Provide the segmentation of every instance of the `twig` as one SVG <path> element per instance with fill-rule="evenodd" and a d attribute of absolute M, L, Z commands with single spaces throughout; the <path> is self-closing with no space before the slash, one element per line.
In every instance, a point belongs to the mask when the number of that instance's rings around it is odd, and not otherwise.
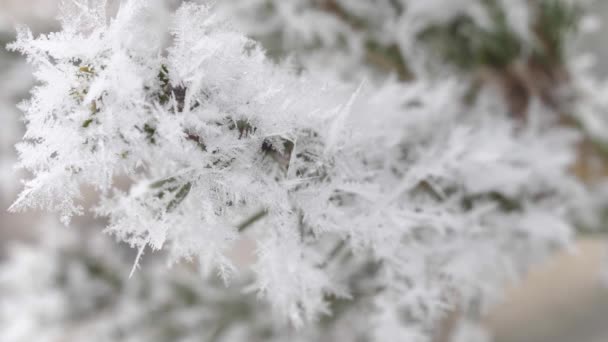
<path fill-rule="evenodd" d="M 251 216 L 236 226 L 239 232 L 242 232 L 268 214 L 266 209 L 262 209 Z"/>

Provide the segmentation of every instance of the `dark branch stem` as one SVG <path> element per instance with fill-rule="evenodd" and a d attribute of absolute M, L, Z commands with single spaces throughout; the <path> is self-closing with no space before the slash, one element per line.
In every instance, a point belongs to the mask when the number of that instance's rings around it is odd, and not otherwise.
<path fill-rule="evenodd" d="M 262 209 L 251 216 L 236 226 L 239 232 L 243 232 L 244 231 L 252 225 L 267 215 L 267 211 L 266 209 Z"/>
<path fill-rule="evenodd" d="M 333 248 L 330 252 L 325 260 L 320 264 L 319 265 L 320 268 L 324 268 L 328 266 L 328 265 L 343 249 L 346 245 L 346 240 L 344 239 L 338 242 Z"/>

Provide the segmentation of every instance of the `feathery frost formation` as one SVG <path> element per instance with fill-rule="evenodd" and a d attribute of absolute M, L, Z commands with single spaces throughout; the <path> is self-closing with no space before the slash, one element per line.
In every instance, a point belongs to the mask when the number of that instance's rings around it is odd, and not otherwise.
<path fill-rule="evenodd" d="M 170 261 L 196 260 L 204 272 L 215 272 L 228 284 L 238 271 L 227 254 L 242 238 L 256 241 L 257 253 L 251 268 L 253 280 L 247 287 L 269 304 L 278 322 L 287 321 L 303 330 L 338 326 L 343 316 L 362 323 L 355 333 L 371 340 L 386 341 L 401 335 L 407 341 L 424 340 L 446 311 L 456 306 L 466 310 L 482 302 L 539 256 L 570 242 L 572 211 L 587 200 L 586 188 L 568 170 L 576 159 L 575 144 L 581 136 L 576 130 L 557 126 L 558 119 L 543 101 L 530 101 L 526 126 L 513 119 L 496 94 L 486 90 L 474 104 L 461 100 L 467 95 L 460 78 L 370 81 L 353 86 L 326 74 L 296 73 L 291 66 L 272 63 L 258 44 L 233 28 L 216 7 L 185 2 L 171 15 L 154 2 L 127 0 L 113 18 L 106 15 L 103 1 L 67 3 L 63 8 L 61 32 L 35 37 L 23 27 L 11 48 L 24 53 L 35 69 L 37 84 L 30 99 L 22 104 L 28 130 L 19 146 L 20 166 L 33 174 L 12 209 L 43 208 L 58 212 L 65 223 L 85 210 L 80 203 L 82 185 L 94 186 L 102 196 L 94 211 L 110 220 L 106 231 L 139 250 L 136 266 L 146 248 L 167 251 Z"/>
<path fill-rule="evenodd" d="M 0 82 L 0 197 L 0 202 L 5 203 L 10 203 L 13 199 L 14 193 L 19 190 L 19 183 L 14 171 L 15 158 L 14 143 L 20 139 L 19 133 L 21 129 L 18 119 L 20 114 L 15 105 L 19 98 L 26 94 L 32 82 L 31 73 L 24 61 L 18 58 L 18 55 L 0 50 L 0 71 L 3 76 Z M 3 23 L 0 20 L 0 43 L 5 42 L 9 35 L 1 29 Z"/>

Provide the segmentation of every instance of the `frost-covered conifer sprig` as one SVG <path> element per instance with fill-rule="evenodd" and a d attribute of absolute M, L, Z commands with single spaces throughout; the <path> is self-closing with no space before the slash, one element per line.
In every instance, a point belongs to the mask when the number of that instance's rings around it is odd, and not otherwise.
<path fill-rule="evenodd" d="M 82 227 L 67 230 L 49 219 L 35 228 L 38 238 L 36 243 L 13 243 L 5 260 L 0 263 L 0 340 L 7 342 L 43 341 L 48 342 L 77 342 L 85 340 L 95 342 L 127 341 L 131 342 L 200 341 L 282 341 L 288 331 L 279 328 L 268 313 L 269 309 L 250 294 L 242 294 L 237 282 L 227 289 L 218 281 L 205 281 L 188 267 L 176 267 L 168 271 L 159 256 L 146 260 L 144 270 L 130 280 L 124 270 L 132 261 L 124 247 L 115 243 L 109 238 Z"/>
<path fill-rule="evenodd" d="M 18 179 L 15 175 L 14 170 L 15 158 L 14 143 L 19 140 L 20 132 L 22 128 L 18 120 L 19 116 L 19 112 L 15 105 L 27 92 L 32 83 L 31 72 L 25 63 L 16 54 L 5 51 L 0 51 L 0 72 L 4 75 L 0 83 L 0 127 L 0 202 L 5 203 L 10 203 L 13 199 L 13 195 L 18 189 Z M 15 38 L 11 35 L 0 28 L 0 42 L 6 43 Z"/>
<path fill-rule="evenodd" d="M 39 207 L 59 212 L 64 222 L 84 211 L 79 202 L 81 185 L 96 186 L 102 198 L 96 212 L 109 218 L 107 231 L 139 250 L 137 261 L 147 246 L 168 251 L 171 261 L 196 258 L 204 271 L 216 271 L 227 283 L 236 270 L 226 254 L 240 238 L 251 238 L 258 244 L 250 287 L 267 300 L 278 318 L 299 326 L 325 318 L 335 325 L 343 317 L 357 316 L 370 328 L 360 332 L 366 338 L 382 341 L 395 336 L 426 337 L 443 313 L 453 305 L 467 306 L 471 299 L 492 293 L 534 258 L 568 242 L 571 236 L 569 221 L 571 205 L 586 200 L 585 188 L 568 172 L 578 134 L 565 128 L 557 128 L 541 102 L 533 104 L 526 127 L 513 122 L 498 100 L 490 96 L 469 106 L 462 103 L 465 91 L 455 80 L 372 83 L 355 86 L 295 72 L 268 60 L 258 44 L 233 29 L 212 6 L 185 3 L 171 15 L 151 1 L 125 1 L 115 17 L 107 17 L 103 2 L 76 2 L 63 8 L 62 31 L 34 38 L 25 28 L 11 47 L 27 55 L 39 83 L 23 106 L 28 131 L 19 147 L 21 166 L 33 174 L 12 210 Z M 120 186 L 117 177 L 128 177 L 128 190 Z"/>
<path fill-rule="evenodd" d="M 369 2 L 356 2 L 341 0 L 247 1 L 234 0 L 222 2 L 224 10 L 239 17 L 238 27 L 265 44 L 276 56 L 295 55 L 295 59 L 307 68 L 327 72 L 338 71 L 342 78 L 357 79 L 362 75 L 380 80 L 393 73 L 403 80 L 424 79 L 456 75 L 462 78 L 463 86 L 470 87 L 465 101 L 475 101 L 479 96 L 479 89 L 495 89 L 515 118 L 524 118 L 532 101 L 540 100 L 552 110 L 551 115 L 562 116 L 563 124 L 578 126 L 592 146 L 585 146 L 576 171 L 584 179 L 594 178 L 581 169 L 590 169 L 585 164 L 597 164 L 597 159 L 607 160 L 606 146 L 608 126 L 606 105 L 597 100 L 604 97 L 604 83 L 589 73 L 589 69 L 588 57 L 573 49 L 578 38 L 598 28 L 600 22 L 592 13 L 593 0 L 534 0 L 530 1 L 484 0 L 435 0 L 431 1 L 409 0 L 385 0 Z"/>
<path fill-rule="evenodd" d="M 406 79 L 427 74 L 430 65 L 443 70 L 454 65 L 470 70 L 482 65 L 493 66 L 504 63 L 508 64 L 516 59 L 533 55 L 544 58 L 563 57 L 564 49 L 577 28 L 584 11 L 592 1 L 554 0 L 454 0 L 383 0 L 367 2 L 354 2 L 346 0 L 296 0 L 292 1 L 258 0 L 245 1 L 231 0 L 222 3 L 224 9 L 239 17 L 238 25 L 249 34 L 265 42 L 274 53 L 296 53 L 304 65 L 317 67 L 322 64 L 329 68 L 337 68 L 345 74 L 358 75 L 361 71 L 380 72 L 392 72 Z"/>
<path fill-rule="evenodd" d="M 147 258 L 137 276 L 129 279 L 123 270 L 129 268 L 132 261 L 124 245 L 115 244 L 109 237 L 96 234 L 94 230 L 81 227 L 66 229 L 52 220 L 45 220 L 35 227 L 37 242 L 11 242 L 6 257 L 0 263 L 0 340 L 4 342 L 78 342 L 82 341 L 101 342 L 126 341 L 130 342 L 253 341 L 263 342 L 288 340 L 302 342 L 309 341 L 330 342 L 339 339 L 350 341 L 361 335 L 364 319 L 351 314 L 319 327 L 311 326 L 295 334 L 291 328 L 274 320 L 268 306 L 257 300 L 253 294 L 241 292 L 242 279 L 226 288 L 219 280 L 203 280 L 190 265 L 181 265 L 170 270 L 165 269 L 162 254 Z M 463 323 L 460 334 L 477 331 Z"/>

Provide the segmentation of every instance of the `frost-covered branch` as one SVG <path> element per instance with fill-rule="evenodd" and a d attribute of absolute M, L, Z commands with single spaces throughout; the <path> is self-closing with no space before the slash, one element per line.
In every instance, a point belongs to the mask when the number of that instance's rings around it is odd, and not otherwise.
<path fill-rule="evenodd" d="M 253 288 L 279 318 L 303 329 L 335 322 L 330 317 L 355 317 L 363 323 L 357 334 L 382 342 L 398 335 L 415 340 L 427 337 L 447 310 L 493 294 L 535 259 L 570 242 L 573 210 L 589 198 L 585 186 L 568 170 L 575 160 L 579 131 L 561 126 L 544 101 L 529 101 L 527 126 L 519 123 L 501 97 L 486 91 L 474 103 L 463 101 L 468 90 L 462 86 L 462 76 L 421 79 L 406 83 L 391 79 L 350 84 L 328 75 L 295 71 L 293 66 L 271 62 L 258 44 L 237 31 L 216 6 L 184 3 L 172 14 L 150 1 L 127 0 L 113 18 L 106 15 L 103 2 L 76 2 L 63 8 L 62 31 L 36 37 L 23 27 L 11 48 L 27 55 L 39 83 L 23 106 L 28 129 L 20 146 L 20 166 L 33 173 L 12 210 L 40 207 L 58 212 L 66 223 L 84 210 L 79 202 L 81 185 L 94 185 L 102 196 L 95 212 L 109 219 L 108 232 L 142 252 L 147 248 L 167 251 L 171 262 L 196 259 L 205 272 L 216 272 L 227 283 L 238 273 L 227 253 L 243 238 L 256 241 L 256 260 L 252 261 Z M 128 189 L 116 179 L 128 178 Z"/>

